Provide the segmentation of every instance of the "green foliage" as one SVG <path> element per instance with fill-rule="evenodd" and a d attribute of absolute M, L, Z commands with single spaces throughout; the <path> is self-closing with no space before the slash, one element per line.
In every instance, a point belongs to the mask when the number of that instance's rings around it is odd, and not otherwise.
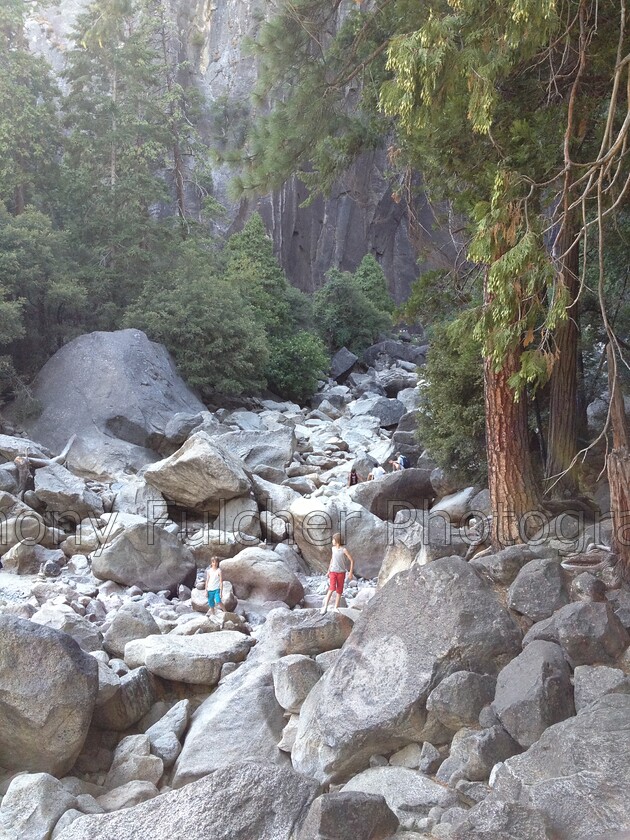
<path fill-rule="evenodd" d="M 19 372 L 33 373 L 67 340 L 80 332 L 87 299 L 86 289 L 74 276 L 67 255 L 67 238 L 62 232 L 54 231 L 49 218 L 40 212 L 31 208 L 14 217 L 0 204 L 0 288 L 4 290 L 5 299 L 0 310 L 7 318 L 6 326 L 0 329 L 0 343 L 11 343 L 10 350 Z"/>
<path fill-rule="evenodd" d="M 326 363 L 326 353 L 319 339 L 310 332 L 313 318 L 311 302 L 304 294 L 290 286 L 273 253 L 273 246 L 259 214 L 255 213 L 248 220 L 242 231 L 230 237 L 227 247 L 227 263 L 224 275 L 225 281 L 238 290 L 249 305 L 258 324 L 262 325 L 266 335 L 269 349 L 269 361 L 265 371 L 269 386 L 282 396 L 302 401 L 312 395 L 321 372 Z"/>
<path fill-rule="evenodd" d="M 272 339 L 270 343 L 270 359 L 266 371 L 267 380 L 270 388 L 275 392 L 300 403 L 304 402 L 313 395 L 322 372 L 327 369 L 330 360 L 323 343 L 319 338 L 311 333 L 301 331 L 294 335 L 279 339 Z"/>
<path fill-rule="evenodd" d="M 216 390 L 230 395 L 258 389 L 265 386 L 264 373 L 269 355 L 264 329 L 258 321 L 252 308 L 235 287 L 216 275 L 216 261 L 199 242 L 192 240 L 180 244 L 178 258 L 172 268 L 163 276 L 149 280 L 137 303 L 129 308 L 125 317 L 125 325 L 145 330 L 151 339 L 164 343 L 173 355 L 182 374 L 190 385 L 201 390 L 203 395 Z"/>
<path fill-rule="evenodd" d="M 483 482 L 486 476 L 483 380 L 483 365 L 480 342 L 474 338 L 470 316 L 459 321 L 438 325 L 431 330 L 431 349 L 423 373 L 426 383 L 423 389 L 423 404 L 418 423 L 418 437 L 437 463 L 451 475 L 466 484 Z"/>
<path fill-rule="evenodd" d="M 31 54 L 28 49 L 24 32 L 24 4 L 15 0 L 4 0 L 0 12 L 0 201 L 4 201 L 13 212 L 20 213 L 27 204 L 43 205 L 49 203 L 46 193 L 54 188 L 56 180 L 57 160 L 61 139 L 57 108 L 58 92 L 49 67 L 46 61 Z"/>
<path fill-rule="evenodd" d="M 386 312 L 380 311 L 367 296 L 351 274 L 334 269 L 329 272 L 327 281 L 323 288 L 316 292 L 314 298 L 314 315 L 318 330 L 329 350 L 333 352 L 344 346 L 353 352 L 359 354 L 378 339 L 381 334 L 391 327 L 391 316 Z"/>
<path fill-rule="evenodd" d="M 394 313 L 394 302 L 389 292 L 387 281 L 382 268 L 372 254 L 366 254 L 354 274 L 354 282 L 374 306 L 380 311 Z"/>
<path fill-rule="evenodd" d="M 450 319 L 457 313 L 481 303 L 478 274 L 459 275 L 457 272 L 438 269 L 425 272 L 413 283 L 407 301 L 395 311 L 396 320 L 411 323 L 419 323 L 426 328 L 435 323 Z"/>
<path fill-rule="evenodd" d="M 259 214 L 255 213 L 248 220 L 242 231 L 231 236 L 227 246 L 227 264 L 225 276 L 226 281 L 237 287 L 255 312 L 257 320 L 263 324 L 268 336 L 281 336 L 290 330 L 290 309 L 286 294 L 289 284 L 273 253 L 273 245 L 265 230 L 263 222 Z"/>

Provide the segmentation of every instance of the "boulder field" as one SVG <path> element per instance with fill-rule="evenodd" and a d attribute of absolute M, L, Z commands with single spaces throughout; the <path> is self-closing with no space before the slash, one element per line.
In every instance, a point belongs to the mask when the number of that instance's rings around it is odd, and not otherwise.
<path fill-rule="evenodd" d="M 23 430 L 5 416 L 0 436 L 0 751 L 0 840 L 490 840 L 589 840 L 629 836 L 630 591 L 604 569 L 592 573 L 562 560 L 598 542 L 598 555 L 607 556 L 606 533 L 573 517 L 550 521 L 546 538 L 495 553 L 474 548 L 467 520 L 489 514 L 486 488 L 454 486 L 423 449 L 415 431 L 421 399 L 417 369 L 427 349 L 392 339 L 370 348 L 362 359 L 341 350 L 309 407 L 260 398 L 210 412 L 180 380 L 166 351 L 134 330 L 85 335 L 67 345 L 43 368 L 34 387 L 43 412 Z M 321 613 L 332 534 L 340 531 L 354 560 L 356 580 L 347 581 L 340 610 Z M 212 556 L 221 557 L 224 611 L 209 611 L 201 580 Z M 390 462 L 400 451 L 413 467 L 393 473 Z M 385 466 L 386 476 L 366 480 L 376 465 Z M 27 458 L 27 483 L 14 460 Z M 351 466 L 361 481 L 348 487 Z"/>

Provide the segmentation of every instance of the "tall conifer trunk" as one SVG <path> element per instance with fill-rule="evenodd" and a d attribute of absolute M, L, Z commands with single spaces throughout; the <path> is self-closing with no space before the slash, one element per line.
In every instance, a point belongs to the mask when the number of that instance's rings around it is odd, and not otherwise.
<path fill-rule="evenodd" d="M 509 545 L 526 542 L 529 536 L 541 526 L 540 518 L 535 515 L 540 509 L 540 495 L 535 476 L 529 444 L 528 413 L 526 397 L 524 391 L 517 395 L 509 383 L 510 378 L 519 371 L 521 350 L 518 346 L 506 354 L 498 371 L 493 359 L 486 355 L 484 361 L 484 383 L 486 438 L 488 458 L 488 476 L 492 521 L 491 543 L 498 550 Z M 485 306 L 490 305 L 491 299 L 486 282 L 484 292 Z"/>
<path fill-rule="evenodd" d="M 530 454 L 527 415 L 527 403 L 524 393 L 517 402 L 514 391 L 508 383 L 509 378 L 519 370 L 518 352 L 511 352 L 505 360 L 500 372 L 495 372 L 492 360 L 486 359 L 484 363 L 484 384 L 486 408 L 486 430 L 488 457 L 488 476 L 493 520 L 491 537 L 493 546 L 498 549 L 511 544 L 524 542 L 540 525 L 540 519 L 530 515 L 540 510 L 540 499 Z"/>
<path fill-rule="evenodd" d="M 577 377 L 579 330 L 579 250 L 575 235 L 574 225 L 567 222 L 558 244 L 559 252 L 562 256 L 562 279 L 568 291 L 569 301 L 566 320 L 559 324 L 554 334 L 555 346 L 558 356 L 553 369 L 550 386 L 549 423 L 545 477 L 552 496 L 558 498 L 576 495 L 578 490 L 576 465 L 570 468 L 571 463 L 577 452 L 578 426 L 578 381 Z"/>

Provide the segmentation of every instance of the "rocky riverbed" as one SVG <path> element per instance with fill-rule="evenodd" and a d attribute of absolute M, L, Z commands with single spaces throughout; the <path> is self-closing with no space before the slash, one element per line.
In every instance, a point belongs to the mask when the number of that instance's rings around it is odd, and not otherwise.
<path fill-rule="evenodd" d="M 620 585 L 608 560 L 609 522 L 569 512 L 550 520 L 532 544 L 484 553 L 481 528 L 489 511 L 486 489 L 453 487 L 417 442 L 418 374 L 427 350 L 406 341 L 382 342 L 360 359 L 342 350 L 310 408 L 263 399 L 210 411 L 180 381 L 165 351 L 136 330 L 85 335 L 64 347 L 42 370 L 34 389 L 42 411 L 30 422 L 7 417 L 0 440 L 0 503 L 3 569 L 0 573 L 0 825 L 1 840 L 105 840 L 110 838 L 278 840 L 422 840 L 588 840 L 630 830 L 627 757 L 630 753 L 630 592 Z M 357 572 L 339 612 L 320 612 L 332 532 L 343 532 Z M 205 594 L 195 583 L 213 555 L 222 557 L 225 613 L 208 616 Z M 601 562 L 597 572 L 580 571 L 576 562 L 594 544 Z M 411 469 L 391 472 L 390 462 L 399 451 L 411 460 Z M 27 458 L 30 478 L 24 484 L 15 458 Z M 386 476 L 365 480 L 376 464 L 386 466 Z M 348 488 L 351 465 L 362 481 Z"/>

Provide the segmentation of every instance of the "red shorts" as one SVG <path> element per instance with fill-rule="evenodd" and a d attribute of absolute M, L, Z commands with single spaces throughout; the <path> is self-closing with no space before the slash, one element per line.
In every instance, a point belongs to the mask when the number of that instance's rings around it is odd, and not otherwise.
<path fill-rule="evenodd" d="M 344 572 L 329 572 L 329 591 L 335 592 L 339 594 L 343 594 L 343 591 L 346 573 Z"/>

